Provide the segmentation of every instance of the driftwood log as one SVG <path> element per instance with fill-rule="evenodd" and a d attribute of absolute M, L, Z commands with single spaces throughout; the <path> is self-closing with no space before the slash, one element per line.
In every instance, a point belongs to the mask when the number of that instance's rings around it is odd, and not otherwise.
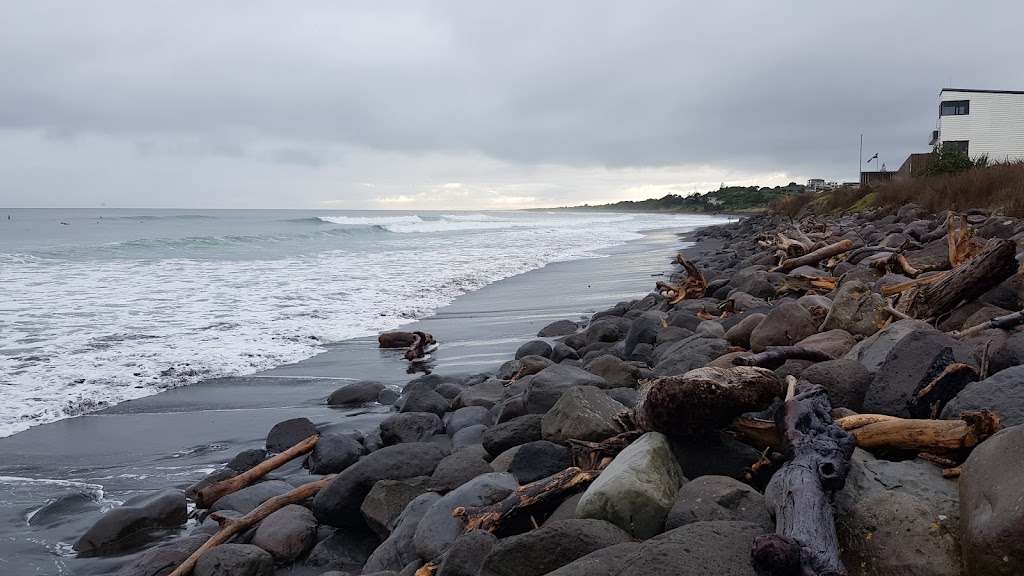
<path fill-rule="evenodd" d="M 616 435 L 601 442 L 595 442 L 572 439 L 568 440 L 571 453 L 572 466 L 585 470 L 599 470 L 604 468 L 608 462 L 616 456 L 643 433 L 642 432 L 634 430 Z"/>
<path fill-rule="evenodd" d="M 839 286 L 839 278 L 831 277 L 820 277 L 800 275 L 794 276 L 787 276 L 779 290 L 780 294 L 795 292 L 803 292 L 818 291 L 825 293 L 834 291 Z"/>
<path fill-rule="evenodd" d="M 432 335 L 419 331 L 413 331 L 413 341 L 404 355 L 407 360 L 413 360 L 423 358 L 428 350 L 428 347 L 432 346 L 437 343 Z"/>
<path fill-rule="evenodd" d="M 754 366 L 774 370 L 780 367 L 788 360 L 803 360 L 813 362 L 820 362 L 835 359 L 825 351 L 797 346 L 768 346 L 763 352 L 747 356 L 741 356 L 734 359 L 733 363 L 738 366 Z"/>
<path fill-rule="evenodd" d="M 381 333 L 378 337 L 379 348 L 406 348 L 414 344 L 415 336 L 412 332 L 396 331 Z"/>
<path fill-rule="evenodd" d="M 240 518 L 235 519 L 224 516 L 219 513 L 214 513 L 209 516 L 220 524 L 220 530 L 215 534 L 173 571 L 168 576 L 187 576 L 192 573 L 201 557 L 212 548 L 228 541 L 235 535 L 245 531 L 259 523 L 272 513 L 290 504 L 299 504 L 314 496 L 337 475 L 331 474 L 315 482 L 307 484 L 281 495 L 273 497 Z"/>
<path fill-rule="evenodd" d="M 286 450 L 264 461 L 247 471 L 236 476 L 211 485 L 199 490 L 196 496 L 196 507 L 204 509 L 208 508 L 219 499 L 246 487 L 265 475 L 297 457 L 305 454 L 313 450 L 321 436 L 317 435 L 306 439 Z"/>
<path fill-rule="evenodd" d="M 847 239 L 829 245 L 799 257 L 785 259 L 777 266 L 770 271 L 773 272 L 782 272 L 791 270 L 800 266 L 806 265 L 815 266 L 821 261 L 844 253 L 852 250 L 854 246 L 851 240 Z"/>
<path fill-rule="evenodd" d="M 685 258 L 681 252 L 676 254 L 676 262 L 681 265 L 686 273 L 686 277 L 676 285 L 661 281 L 656 282 L 656 287 L 662 294 L 673 305 L 687 299 L 698 299 L 704 297 L 707 287 L 707 282 L 704 275 L 696 265 Z"/>
<path fill-rule="evenodd" d="M 914 286 L 914 290 L 902 295 L 896 305 L 896 310 L 918 319 L 932 318 L 952 311 L 964 300 L 973 300 L 1013 275 L 1017 269 L 1017 263 L 1015 259 L 1015 243 L 1010 240 L 994 238 L 987 243 L 984 249 L 972 259 L 925 285 Z"/>
<path fill-rule="evenodd" d="M 476 507 L 459 507 L 454 510 L 453 516 L 463 521 L 467 530 L 479 529 L 494 532 L 531 510 L 565 497 L 579 491 L 589 485 L 599 473 L 598 471 L 587 471 L 572 467 L 551 476 L 522 486 L 504 499 L 492 505 Z"/>
<path fill-rule="evenodd" d="M 955 225 L 957 216 L 952 211 L 948 211 L 946 223 L 950 267 L 955 268 L 976 257 L 984 248 L 983 244 L 976 238 L 968 222 L 968 217 L 966 213 L 960 214 L 958 229 Z"/>
<path fill-rule="evenodd" d="M 829 414 L 831 407 L 824 388 L 804 383 L 797 385 L 795 379 L 788 377 L 790 391 L 776 415 L 776 424 L 782 432 L 784 453 L 789 460 L 773 476 L 765 491 L 766 503 L 776 522 L 776 533 L 756 537 L 752 549 L 752 565 L 759 574 L 766 576 L 846 575 L 847 571 L 841 559 L 832 504 L 832 496 L 844 486 L 855 444 L 854 438 L 835 424 Z"/>
<path fill-rule="evenodd" d="M 1009 330 L 1018 326 L 1024 323 L 1024 311 L 1020 311 L 1014 313 L 998 317 L 992 319 L 961 331 L 954 331 L 946 333 L 955 338 L 965 338 L 989 329 L 996 328 L 1005 330 Z"/>
<path fill-rule="evenodd" d="M 635 410 L 635 424 L 640 431 L 658 431 L 672 438 L 696 438 L 714 434 L 729 425 L 735 417 L 745 412 L 767 409 L 774 398 L 784 395 L 784 384 L 771 370 L 754 367 L 737 367 L 729 368 L 705 367 L 692 370 L 680 376 L 667 376 L 644 382 L 640 389 Z"/>

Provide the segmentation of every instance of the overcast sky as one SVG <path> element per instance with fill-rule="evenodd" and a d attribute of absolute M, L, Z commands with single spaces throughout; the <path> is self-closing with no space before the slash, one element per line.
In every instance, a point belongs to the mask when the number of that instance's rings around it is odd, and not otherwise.
<path fill-rule="evenodd" d="M 864 133 L 865 159 L 877 151 L 888 169 L 895 171 L 910 152 L 924 151 L 937 118 L 938 91 L 945 86 L 1024 90 L 1023 2 L 914 1 L 802 2 L 562 1 L 263 2 L 258 0 L 90 1 L 0 0 L 0 206 L 467 209 L 549 206 L 643 198 L 716 189 L 720 183 L 774 185 L 811 178 L 856 179 L 859 137 Z"/>

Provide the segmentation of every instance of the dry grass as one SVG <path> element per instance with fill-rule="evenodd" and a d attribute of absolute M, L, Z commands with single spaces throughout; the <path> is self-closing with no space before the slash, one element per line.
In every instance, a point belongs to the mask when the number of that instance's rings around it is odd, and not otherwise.
<path fill-rule="evenodd" d="M 911 202 L 916 203 L 929 212 L 948 210 L 962 211 L 973 208 L 990 209 L 1012 217 L 1024 217 L 1024 160 L 979 168 L 955 175 L 915 178 L 910 180 L 889 182 L 874 187 L 875 197 L 873 203 L 878 206 L 899 206 Z"/>
<path fill-rule="evenodd" d="M 829 193 L 828 197 L 824 202 L 824 207 L 827 212 L 833 213 L 845 210 L 859 203 L 862 199 L 874 190 L 869 186 L 863 187 L 845 187 L 837 189 Z"/>
<path fill-rule="evenodd" d="M 817 197 L 815 193 L 803 193 L 801 194 L 793 194 L 787 195 L 773 202 L 769 208 L 771 213 L 787 216 L 791 218 L 795 217 L 800 211 L 804 207 Z"/>

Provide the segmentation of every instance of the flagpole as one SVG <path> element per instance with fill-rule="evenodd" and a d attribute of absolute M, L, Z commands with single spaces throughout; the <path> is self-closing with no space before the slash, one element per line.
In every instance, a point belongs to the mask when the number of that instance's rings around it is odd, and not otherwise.
<path fill-rule="evenodd" d="M 858 172 L 858 179 L 863 185 L 863 179 L 862 175 L 863 171 L 863 133 L 860 136 L 860 153 L 859 160 L 860 160 Z"/>

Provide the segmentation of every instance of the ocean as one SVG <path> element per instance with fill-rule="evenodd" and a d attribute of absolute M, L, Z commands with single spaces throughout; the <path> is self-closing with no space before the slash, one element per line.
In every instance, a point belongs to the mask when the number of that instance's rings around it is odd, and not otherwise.
<path fill-rule="evenodd" d="M 726 221 L 709 216 L 525 211 L 479 212 L 392 211 L 15 209 L 0 211 L 0 438 L 42 423 L 75 416 L 206 379 L 250 374 L 317 355 L 330 343 L 376 334 L 427 317 L 459 296 L 553 262 L 601 257 L 600 250 L 641 238 L 644 231 L 692 228 Z"/>

